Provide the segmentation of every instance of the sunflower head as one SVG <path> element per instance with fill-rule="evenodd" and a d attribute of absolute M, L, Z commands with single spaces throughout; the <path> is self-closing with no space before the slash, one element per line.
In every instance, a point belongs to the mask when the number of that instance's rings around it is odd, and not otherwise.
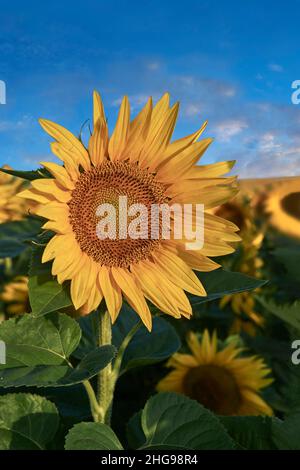
<path fill-rule="evenodd" d="M 6 309 L 7 314 L 12 315 L 19 315 L 31 311 L 29 300 L 28 285 L 28 278 L 24 276 L 18 276 L 10 282 L 4 286 L 4 290 L 0 295 L 0 301 L 4 302 Z"/>
<path fill-rule="evenodd" d="M 269 214 L 269 221 L 271 225 L 281 232 L 289 236 L 300 239 L 300 189 L 299 178 L 295 179 L 287 180 L 276 186 L 269 193 L 265 203 L 266 212 Z"/>
<path fill-rule="evenodd" d="M 32 201 L 31 202 L 23 200 L 17 197 L 17 195 L 22 187 L 24 187 L 24 182 L 20 179 L 7 174 L 0 171 L 0 223 L 2 223 L 19 220 L 23 219 L 28 213 L 32 209 L 37 205 Z M 6 165 L 1 168 L 6 169 L 12 169 Z"/>
<path fill-rule="evenodd" d="M 231 243 L 238 240 L 237 225 L 206 212 L 204 219 L 204 244 L 196 250 L 186 250 L 187 237 L 185 233 L 175 239 L 173 218 L 169 219 L 168 232 L 170 237 L 165 237 L 161 228 L 162 213 L 153 217 L 150 208 L 176 204 L 181 208 L 185 204 L 189 205 L 191 218 L 190 229 L 196 214 L 195 204 L 203 204 L 206 210 L 225 202 L 237 193 L 235 177 L 222 177 L 233 167 L 233 161 L 200 166 L 196 164 L 211 142 L 210 138 L 198 140 L 206 125 L 187 137 L 171 142 L 172 135 L 178 111 L 178 102 L 171 107 L 167 93 L 153 106 L 151 97 L 137 116 L 131 121 L 129 100 L 124 96 L 113 133 L 109 136 L 103 105 L 99 95 L 94 92 L 94 127 L 87 146 L 67 130 L 59 125 L 47 120 L 40 120 L 43 129 L 55 139 L 51 146 L 53 152 L 62 162 L 62 166 L 55 163 L 42 163 L 53 177 L 34 180 L 30 189 L 23 192 L 20 196 L 37 201 L 40 205 L 36 214 L 48 220 L 43 227 L 56 233 L 45 248 L 42 262 L 53 260 L 52 273 L 57 276 L 58 282 L 71 281 L 71 295 L 75 308 L 86 314 L 96 309 L 103 298 L 113 321 L 117 318 L 124 298 L 140 316 L 147 327 L 151 330 L 151 315 L 146 299 L 150 301 L 162 311 L 177 318 L 181 316 L 189 317 L 192 312 L 185 291 L 201 296 L 206 296 L 205 288 L 192 270 L 208 271 L 218 268 L 218 264 L 210 260 L 209 256 L 221 256 L 234 251 Z M 130 211 L 133 206 L 145 209 L 147 216 L 142 219 L 135 217 Z M 109 236 L 98 235 L 104 221 L 109 230 Z M 136 230 L 134 237 L 130 231 L 134 225 Z M 124 198 L 130 210 L 124 209 Z M 104 210 L 110 208 L 109 214 Z"/>
<path fill-rule="evenodd" d="M 216 332 L 211 337 L 206 329 L 200 342 L 194 333 L 190 333 L 187 342 L 192 354 L 176 353 L 169 361 L 167 365 L 173 369 L 167 376 L 160 381 L 157 387 L 158 391 L 173 391 L 184 394 L 198 401 L 214 412 L 221 415 L 273 415 L 272 410 L 260 396 L 259 392 L 271 383 L 272 379 L 268 377 L 271 371 L 267 367 L 262 359 L 253 356 L 240 358 L 242 350 L 233 341 L 224 348 L 218 351 L 218 344 Z"/>

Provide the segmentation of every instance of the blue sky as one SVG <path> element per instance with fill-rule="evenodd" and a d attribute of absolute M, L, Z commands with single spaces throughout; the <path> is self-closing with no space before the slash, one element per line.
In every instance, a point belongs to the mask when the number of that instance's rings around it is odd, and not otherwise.
<path fill-rule="evenodd" d="M 205 119 L 210 121 L 205 135 L 216 138 L 203 159 L 205 163 L 228 159 L 237 159 L 236 173 L 244 177 L 288 176 L 300 174 L 300 106 L 291 103 L 291 83 L 300 78 L 299 28 L 300 14 L 300 1 L 292 0 L 286 3 L 263 0 L 224 1 L 178 0 L 86 0 L 82 2 L 53 0 L 49 2 L 13 1 L 0 3 L 0 80 L 5 81 L 7 88 L 7 104 L 0 106 L 0 164 L 8 163 L 15 168 L 31 169 L 38 167 L 38 162 L 50 158 L 49 139 L 39 126 L 37 119 L 43 117 L 59 122 L 77 134 L 83 122 L 91 117 L 91 97 L 93 89 L 98 89 L 102 95 L 111 129 L 114 124 L 122 95 L 129 94 L 134 114 L 150 95 L 157 98 L 166 91 L 170 92 L 173 100 L 182 102 L 175 137 L 180 137 L 195 130 Z"/>

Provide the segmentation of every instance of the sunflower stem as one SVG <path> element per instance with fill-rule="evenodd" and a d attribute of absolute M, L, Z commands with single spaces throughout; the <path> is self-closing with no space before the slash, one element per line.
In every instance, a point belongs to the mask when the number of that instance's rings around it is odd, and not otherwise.
<path fill-rule="evenodd" d="M 89 399 L 91 411 L 93 418 L 95 422 L 98 422 L 103 420 L 103 410 L 99 405 L 93 388 L 91 384 L 88 380 L 87 380 L 83 382 L 83 384 L 85 388 Z"/>
<path fill-rule="evenodd" d="M 101 422 L 105 424 L 110 425 L 111 418 L 111 414 L 114 390 L 115 382 L 113 378 L 112 369 L 111 363 L 99 372 L 98 377 L 98 382 L 97 399 L 98 405 L 103 411 L 102 416 L 98 416 L 98 422 Z M 112 343 L 112 336 L 111 321 L 109 313 L 107 311 L 103 311 L 99 310 L 99 332 L 98 336 L 99 346 L 107 345 Z"/>

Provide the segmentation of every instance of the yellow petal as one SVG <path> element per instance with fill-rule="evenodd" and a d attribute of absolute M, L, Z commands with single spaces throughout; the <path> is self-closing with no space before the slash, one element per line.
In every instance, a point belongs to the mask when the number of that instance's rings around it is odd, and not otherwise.
<path fill-rule="evenodd" d="M 169 279 L 173 281 L 175 285 L 193 294 L 201 296 L 205 296 L 207 295 L 204 288 L 201 283 L 197 277 L 188 265 L 176 255 L 170 251 L 165 249 L 156 252 L 153 256 L 156 263 Z"/>
<path fill-rule="evenodd" d="M 210 178 L 222 176 L 231 171 L 235 163 L 235 159 L 231 161 L 227 161 L 219 162 L 212 164 L 196 166 L 194 168 L 190 169 L 186 176 L 187 179 Z"/>
<path fill-rule="evenodd" d="M 121 291 L 119 287 L 116 283 L 111 273 L 109 268 L 102 266 L 99 272 L 99 282 L 105 299 L 106 305 L 113 324 L 117 318 L 121 308 L 122 304 L 122 298 Z"/>
<path fill-rule="evenodd" d="M 127 141 L 129 128 L 130 124 L 130 108 L 129 101 L 127 96 L 125 96 L 122 101 L 115 128 L 109 142 L 109 155 L 112 160 L 117 160 L 122 153 L 125 147 Z"/>
<path fill-rule="evenodd" d="M 47 162 L 40 162 L 57 180 L 62 186 L 70 190 L 73 190 L 75 186 L 73 182 L 67 172 L 65 168 L 55 163 Z"/>
<path fill-rule="evenodd" d="M 48 194 L 54 197 L 58 201 L 66 203 L 70 201 L 71 197 L 71 192 L 67 190 L 64 189 L 56 180 L 43 178 L 44 179 L 38 179 L 31 182 L 32 187 L 37 190 L 48 195 Z"/>
<path fill-rule="evenodd" d="M 87 150 L 85 148 L 81 142 L 69 131 L 63 127 L 51 121 L 44 119 L 40 119 L 39 121 L 44 130 L 58 142 L 62 144 L 66 149 L 74 153 L 76 160 L 78 160 L 85 170 L 88 170 L 90 167 L 90 162 Z"/>
<path fill-rule="evenodd" d="M 54 198 L 50 195 L 41 194 L 40 192 L 35 190 L 32 188 L 28 189 L 27 189 L 17 194 L 17 196 L 23 198 L 32 200 L 36 201 L 40 203 L 49 203 L 50 201 L 54 201 Z"/>
<path fill-rule="evenodd" d="M 94 90 L 93 95 L 93 118 L 94 126 L 96 126 L 99 120 L 101 124 L 106 123 L 106 121 L 103 103 L 101 98 L 98 92 Z"/>
<path fill-rule="evenodd" d="M 151 120 L 152 106 L 152 100 L 153 99 L 149 98 L 148 102 L 142 110 L 131 123 L 128 136 L 128 140 L 125 148 L 120 158 L 122 160 L 128 157 L 131 162 L 138 161 L 139 156 L 142 149 L 144 145 L 145 141 L 149 128 Z"/>
<path fill-rule="evenodd" d="M 94 261 L 87 257 L 83 266 L 79 272 L 75 276 L 71 281 L 71 297 L 76 310 L 83 306 L 88 300 L 93 284 L 95 284 L 97 275 Z"/>
<path fill-rule="evenodd" d="M 106 123 L 99 120 L 95 125 L 93 133 L 89 141 L 89 152 L 91 159 L 92 163 L 96 166 L 101 164 L 105 159 L 108 154 L 108 132 Z"/>
<path fill-rule="evenodd" d="M 138 314 L 145 325 L 150 332 L 152 328 L 152 319 L 151 314 L 149 308 L 141 291 L 137 286 L 136 282 L 133 275 L 126 270 L 122 268 L 112 268 L 111 272 L 117 284 L 123 292 L 128 300 L 130 304 Z"/>
<path fill-rule="evenodd" d="M 77 154 L 72 152 L 67 149 L 61 144 L 57 142 L 52 142 L 50 145 L 53 153 L 63 162 L 66 169 L 71 179 L 75 182 L 77 181 L 80 175 L 79 166 L 80 165 L 82 166 L 81 160 L 77 158 Z"/>
<path fill-rule="evenodd" d="M 69 219 L 69 208 L 66 204 L 57 202 L 55 201 L 56 202 L 51 202 L 47 204 L 39 206 L 36 210 L 35 213 L 40 216 L 54 221 L 60 221 L 64 222 L 64 221 Z"/>
<path fill-rule="evenodd" d="M 208 138 L 194 143 L 175 156 L 171 158 L 161 166 L 158 170 L 157 175 L 157 179 L 166 182 L 173 182 L 175 173 L 177 178 L 186 173 L 190 168 L 194 166 L 204 153 L 213 140 L 210 138 Z"/>

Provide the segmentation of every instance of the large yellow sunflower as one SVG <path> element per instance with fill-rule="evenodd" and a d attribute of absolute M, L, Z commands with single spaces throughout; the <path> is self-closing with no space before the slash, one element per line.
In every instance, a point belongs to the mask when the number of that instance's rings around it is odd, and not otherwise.
<path fill-rule="evenodd" d="M 33 202 L 26 201 L 19 198 L 17 196 L 21 189 L 24 185 L 24 181 L 20 179 L 4 173 L 0 172 L 0 223 L 19 220 L 23 219 L 24 217 L 33 206 Z M 2 168 L 7 169 L 11 169 L 6 165 Z"/>
<path fill-rule="evenodd" d="M 151 97 L 139 114 L 131 121 L 128 97 L 123 98 L 114 132 L 109 136 L 103 105 L 99 95 L 94 92 L 94 129 L 86 149 L 83 143 L 66 129 L 48 120 L 40 120 L 42 128 L 56 140 L 51 145 L 53 153 L 63 162 L 63 166 L 53 163 L 42 163 L 54 178 L 34 180 L 30 189 L 23 192 L 21 196 L 38 201 L 40 205 L 36 213 L 49 220 L 43 227 L 56 232 L 44 251 L 42 262 L 54 259 L 52 271 L 60 283 L 71 279 L 71 296 L 76 309 L 82 307 L 85 314 L 93 311 L 104 298 L 113 322 L 121 309 L 122 295 L 139 315 L 147 328 L 151 330 L 151 314 L 145 298 L 149 300 L 162 311 L 177 318 L 192 315 L 191 307 L 184 291 L 204 297 L 207 293 L 193 270 L 208 271 L 218 268 L 218 264 L 210 260 L 207 256 L 220 256 L 235 251 L 229 243 L 240 239 L 236 233 L 238 229 L 234 224 L 210 214 L 205 214 L 204 247 L 196 252 L 185 250 L 186 240 L 163 239 L 161 235 L 156 239 L 135 239 L 127 236 L 114 239 L 100 239 L 96 232 L 98 220 L 96 213 L 100 204 L 111 204 L 119 211 L 119 196 L 127 196 L 129 204 L 138 203 L 150 208 L 151 204 L 169 203 L 203 203 L 207 209 L 223 203 L 236 194 L 235 178 L 220 177 L 232 168 L 234 162 L 224 162 L 196 167 L 197 162 L 213 139 L 197 140 L 206 126 L 206 122 L 196 133 L 170 143 L 178 111 L 178 103 L 170 107 L 168 94 L 164 95 L 153 108 Z M 152 227 L 149 220 L 149 234 Z"/>
<path fill-rule="evenodd" d="M 188 344 L 192 354 L 175 353 L 166 365 L 175 369 L 160 381 L 157 387 L 158 391 L 172 391 L 185 394 L 191 398 L 197 400 L 209 409 L 218 414 L 223 415 L 273 415 L 272 410 L 259 395 L 260 390 L 268 386 L 273 380 L 267 376 L 272 372 L 267 367 L 262 359 L 254 356 L 246 357 L 239 357 L 242 350 L 233 342 L 218 352 L 216 332 L 211 338 L 206 329 L 200 342 L 195 333 L 189 333 Z"/>
<path fill-rule="evenodd" d="M 300 238 L 300 178 L 287 180 L 282 183 L 279 182 L 277 186 L 272 190 L 269 193 L 265 203 L 266 211 L 270 216 L 269 222 L 279 231 L 293 237 Z"/>

